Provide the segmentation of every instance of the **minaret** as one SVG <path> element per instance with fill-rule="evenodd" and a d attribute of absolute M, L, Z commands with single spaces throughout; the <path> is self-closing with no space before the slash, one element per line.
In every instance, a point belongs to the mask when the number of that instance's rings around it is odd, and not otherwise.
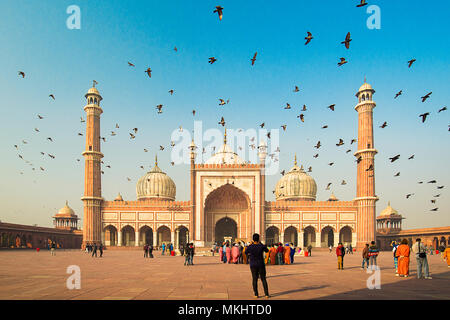
<path fill-rule="evenodd" d="M 83 236 L 83 249 L 87 243 L 94 242 L 100 243 L 102 234 L 101 204 L 103 199 L 101 193 L 101 160 L 103 156 L 100 149 L 100 116 L 103 112 L 100 103 L 102 98 L 95 86 L 95 80 L 93 86 L 86 95 L 87 103 L 83 110 L 86 112 L 86 146 L 85 150 L 82 154 L 85 158 L 85 185 L 84 196 L 81 198 L 84 203 Z"/>
<path fill-rule="evenodd" d="M 374 147 L 373 128 L 373 109 L 376 105 L 372 98 L 374 91 L 370 85 L 364 82 L 357 93 L 358 103 L 354 108 L 358 113 L 358 150 L 354 154 L 357 159 L 357 184 L 356 201 L 358 209 L 357 216 L 357 248 L 361 249 L 368 243 L 375 241 L 376 231 L 376 209 L 375 204 L 378 199 L 375 194 L 375 178 L 374 157 L 377 151 Z"/>
<path fill-rule="evenodd" d="M 267 153 L 267 146 L 264 140 L 261 140 L 260 144 L 258 147 L 258 153 L 260 168 L 260 200 L 261 205 L 260 210 L 260 220 L 259 218 L 260 224 L 258 229 L 260 236 L 260 240 L 264 242 L 266 241 L 265 237 L 266 233 L 265 222 L 265 164 Z"/>
<path fill-rule="evenodd" d="M 195 151 L 197 148 L 194 142 L 193 138 L 192 141 L 189 147 L 190 151 L 190 175 L 191 185 L 190 196 L 191 206 L 190 219 L 191 225 L 189 229 L 190 235 L 187 239 L 188 242 L 195 239 L 195 207 L 196 209 L 195 202 L 195 195 L 196 195 L 195 191 L 196 185 L 195 181 L 196 177 L 195 162 L 196 153 Z"/>

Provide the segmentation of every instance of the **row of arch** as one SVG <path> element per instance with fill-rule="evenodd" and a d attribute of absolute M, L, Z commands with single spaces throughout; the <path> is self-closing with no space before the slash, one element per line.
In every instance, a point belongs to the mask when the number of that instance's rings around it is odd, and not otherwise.
<path fill-rule="evenodd" d="M 55 235 L 34 235 L 30 233 L 0 232 L 0 247 L 5 248 L 46 248 L 51 242 L 55 242 L 58 248 L 76 248 L 80 246 L 81 242 L 81 237 L 59 237 Z"/>
<path fill-rule="evenodd" d="M 114 225 L 109 225 L 104 228 L 104 244 L 107 246 L 142 246 L 146 244 L 151 244 L 155 246 L 160 246 L 164 243 L 173 243 L 177 248 L 181 245 L 186 245 L 189 241 L 189 230 L 184 226 L 180 226 L 175 229 L 173 237 L 169 227 L 164 225 L 159 227 L 155 232 L 150 226 L 144 226 L 139 229 L 137 234 L 135 229 L 132 225 L 127 225 L 118 230 Z"/>
<path fill-rule="evenodd" d="M 366 94 L 362 94 L 360 97 L 359 102 L 365 101 L 368 100 L 366 101 L 371 101 L 372 99 L 371 95 L 368 93 Z"/>
<path fill-rule="evenodd" d="M 293 226 L 290 226 L 283 231 L 283 239 L 281 239 L 280 229 L 275 226 L 271 226 L 266 231 L 266 243 L 269 245 L 280 242 L 287 243 L 294 243 L 295 247 L 301 244 L 299 240 L 303 240 L 303 246 L 306 247 L 310 245 L 318 248 L 318 240 L 321 248 L 328 248 L 330 245 L 334 247 L 337 246 L 335 235 L 336 231 L 331 226 L 327 226 L 322 229 L 320 233 L 320 239 L 316 239 L 316 229 L 312 226 L 306 227 L 303 231 L 303 239 L 297 239 L 299 234 L 297 228 Z M 343 226 L 339 232 L 339 241 L 346 245 L 352 244 L 352 229 L 348 226 Z"/>
<path fill-rule="evenodd" d="M 98 102 L 97 98 L 92 98 L 91 96 L 88 100 L 89 105 L 90 104 L 93 104 L 98 105 L 99 100 Z"/>

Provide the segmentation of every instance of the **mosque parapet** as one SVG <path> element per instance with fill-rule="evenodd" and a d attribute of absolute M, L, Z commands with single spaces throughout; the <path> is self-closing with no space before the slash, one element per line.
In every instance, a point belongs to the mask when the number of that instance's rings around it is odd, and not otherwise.
<path fill-rule="evenodd" d="M 258 169 L 262 167 L 260 164 L 196 164 L 194 169 L 225 169 L 230 168 L 228 169 L 233 169 L 246 168 L 244 169 L 253 168 Z"/>
<path fill-rule="evenodd" d="M 355 201 L 310 201 L 288 200 L 278 200 L 276 201 L 266 201 L 265 206 L 266 210 L 285 210 L 285 208 L 291 208 L 295 209 L 300 208 L 303 210 L 307 208 L 312 208 L 325 207 L 329 208 L 346 207 L 352 207 L 356 208 L 357 204 Z"/>
<path fill-rule="evenodd" d="M 120 201 L 116 200 L 112 201 L 104 201 L 102 204 L 102 208 L 117 208 L 124 207 L 129 208 L 131 207 L 135 208 L 152 207 L 161 208 L 166 208 L 171 210 L 184 209 L 191 206 L 191 201 L 176 201 L 161 199 L 142 199 L 144 200 L 124 201 L 126 200 Z"/>

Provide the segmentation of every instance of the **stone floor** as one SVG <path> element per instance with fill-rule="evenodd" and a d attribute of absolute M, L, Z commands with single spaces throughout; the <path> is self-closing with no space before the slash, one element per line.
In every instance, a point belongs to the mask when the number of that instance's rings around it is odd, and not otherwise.
<path fill-rule="evenodd" d="M 51 256 L 49 251 L 12 251 L 2 250 L 0 254 L 0 299 L 116 299 L 178 299 L 189 300 L 230 299 L 235 300 L 252 299 L 251 276 L 248 265 L 225 265 L 219 262 L 219 257 L 194 257 L 194 266 L 183 266 L 184 257 L 161 256 L 157 251 L 154 259 L 144 259 L 141 251 L 105 251 L 103 258 L 93 258 L 78 250 L 57 251 L 56 256 Z M 336 256 L 325 251 L 313 251 L 312 257 L 296 257 L 293 265 L 267 266 L 267 278 L 272 299 L 450 299 L 450 269 L 440 256 L 428 256 L 433 280 L 416 279 L 416 261 L 411 260 L 411 276 L 407 278 L 394 277 L 392 253 L 383 251 L 377 260 L 381 269 L 381 289 L 368 290 L 366 283 L 370 275 L 360 268 L 360 254 L 346 255 L 344 264 L 345 270 L 337 270 Z M 66 281 L 69 276 L 66 272 L 69 265 L 78 265 L 81 271 L 81 289 L 67 290 Z M 261 295 L 263 290 L 259 282 Z"/>

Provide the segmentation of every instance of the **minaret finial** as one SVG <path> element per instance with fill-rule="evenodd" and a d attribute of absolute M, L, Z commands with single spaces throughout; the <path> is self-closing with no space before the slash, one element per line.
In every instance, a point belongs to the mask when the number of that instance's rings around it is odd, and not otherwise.
<path fill-rule="evenodd" d="M 93 86 L 95 89 L 95 85 L 99 83 L 95 80 L 93 80 Z"/>
<path fill-rule="evenodd" d="M 295 154 L 294 165 L 297 166 L 297 156 L 295 152 Z"/>
<path fill-rule="evenodd" d="M 227 137 L 226 128 L 225 126 L 224 139 L 224 144 L 228 143 L 227 142 Z"/>
<path fill-rule="evenodd" d="M 157 154 L 155 154 L 155 166 L 159 165 L 158 164 Z"/>
<path fill-rule="evenodd" d="M 366 76 L 364 76 L 364 83 L 366 83 Z"/>
<path fill-rule="evenodd" d="M 66 200 L 66 206 L 68 206 L 68 200 Z"/>

